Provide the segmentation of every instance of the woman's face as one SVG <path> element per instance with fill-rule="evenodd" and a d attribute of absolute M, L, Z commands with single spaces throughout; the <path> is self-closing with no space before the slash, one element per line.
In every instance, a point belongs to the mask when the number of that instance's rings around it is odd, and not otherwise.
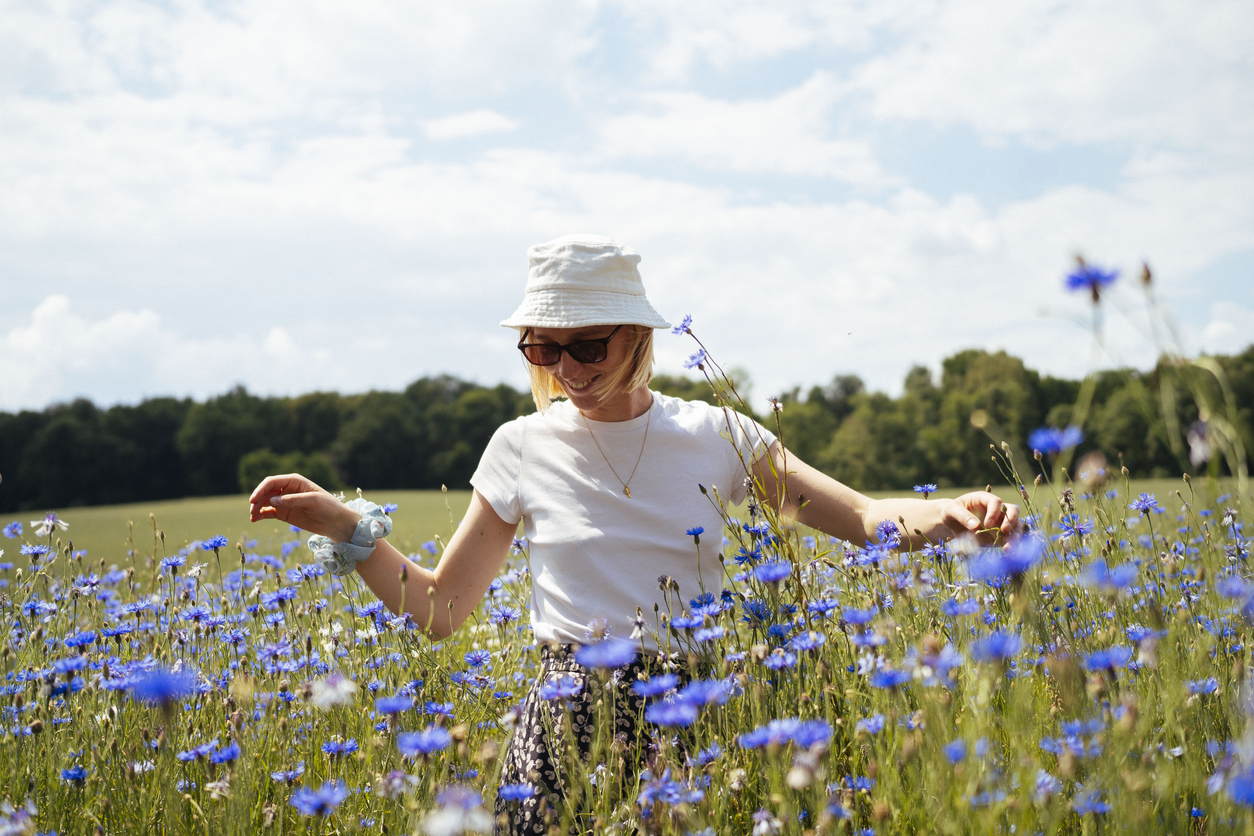
<path fill-rule="evenodd" d="M 629 360 L 628 353 L 628 329 L 620 329 L 609 342 L 605 360 L 594 364 L 583 364 L 571 357 L 569 352 L 563 351 L 557 364 L 544 367 L 559 383 L 573 405 L 581 410 L 594 409 L 603 402 L 596 396 L 596 384 Z M 598 325 L 575 329 L 555 328 L 532 328 L 524 339 L 528 343 L 551 343 L 566 345 L 583 340 L 602 339 L 614 332 L 616 325 Z M 606 395 L 605 401 L 614 399 L 620 393 L 612 392 Z"/>

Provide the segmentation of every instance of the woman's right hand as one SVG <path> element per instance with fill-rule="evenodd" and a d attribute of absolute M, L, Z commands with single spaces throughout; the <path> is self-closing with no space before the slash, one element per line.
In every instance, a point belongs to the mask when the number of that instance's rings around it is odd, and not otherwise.
<path fill-rule="evenodd" d="M 327 536 L 337 543 L 351 539 L 361 515 L 345 505 L 336 497 L 310 480 L 298 474 L 285 474 L 266 477 L 250 495 L 250 520 L 254 522 L 264 519 L 278 519 L 311 533 Z"/>

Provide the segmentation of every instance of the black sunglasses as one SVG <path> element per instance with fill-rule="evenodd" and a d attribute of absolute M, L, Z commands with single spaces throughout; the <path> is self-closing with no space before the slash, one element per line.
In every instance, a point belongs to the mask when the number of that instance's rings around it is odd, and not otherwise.
<path fill-rule="evenodd" d="M 559 363 L 563 351 L 567 352 L 574 360 L 582 364 L 596 364 L 605 360 L 608 353 L 608 343 L 623 326 L 619 324 L 606 338 L 582 340 L 565 345 L 553 343 L 519 343 L 518 347 L 529 363 L 539 366 L 550 366 Z"/>

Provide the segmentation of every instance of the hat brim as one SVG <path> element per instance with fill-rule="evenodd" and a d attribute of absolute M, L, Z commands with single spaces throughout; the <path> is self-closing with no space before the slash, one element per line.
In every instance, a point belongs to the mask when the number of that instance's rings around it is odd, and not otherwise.
<path fill-rule="evenodd" d="M 661 317 L 644 296 L 602 291 L 574 291 L 567 289 L 560 293 L 535 290 L 528 292 L 519 308 L 508 318 L 499 323 L 504 327 L 578 328 L 599 325 L 636 324 L 654 328 L 670 328 L 671 324 Z"/>

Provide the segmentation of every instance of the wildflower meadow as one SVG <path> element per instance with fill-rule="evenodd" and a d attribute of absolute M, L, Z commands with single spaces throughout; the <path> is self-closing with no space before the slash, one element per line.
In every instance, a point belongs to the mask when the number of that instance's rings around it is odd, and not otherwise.
<path fill-rule="evenodd" d="M 870 542 L 847 543 L 800 528 L 767 506 L 727 507 L 716 491 L 705 491 L 726 520 L 722 531 L 687 530 L 706 588 L 681 589 L 666 575 L 657 579 L 664 606 L 639 613 L 633 635 L 609 636 L 594 622 L 578 658 L 594 675 L 542 683 L 555 712 L 584 688 L 615 700 L 610 684 L 638 657 L 641 636 L 653 633 L 665 651 L 650 676 L 627 683 L 645 701 L 646 739 L 624 742 L 602 727 L 583 758 L 572 740 L 564 759 L 567 805 L 551 812 L 551 828 L 602 833 L 1254 833 L 1254 690 L 1249 685 L 1254 599 L 1242 450 L 1232 443 L 1232 477 L 1186 476 L 1170 492 L 1141 493 L 1119 466 L 1069 465 L 1084 411 L 1073 426 L 1041 429 L 1024 461 L 1005 443 L 988 449 L 1021 499 L 1024 535 L 986 546 L 969 537 L 915 545 L 895 520 L 884 520 Z M 469 623 L 451 639 L 434 642 L 414 620 L 389 613 L 353 575 L 340 580 L 317 569 L 299 532 L 264 541 L 217 537 L 98 555 L 72 549 L 73 515 L 9 520 L 0 539 L 0 615 L 6 623 L 0 720 L 0 834 L 289 832 L 454 834 L 491 832 L 495 798 L 516 804 L 536 791 L 529 783 L 497 786 L 501 757 L 540 660 L 529 626 L 528 544 L 520 539 Z M 735 389 L 701 345 L 689 362 L 734 403 Z M 625 770 L 627 749 L 646 747 L 644 770 Z M 431 565 L 440 548 L 435 544 L 410 558 Z M 1107 276 L 1084 285 L 1097 304 Z"/>

